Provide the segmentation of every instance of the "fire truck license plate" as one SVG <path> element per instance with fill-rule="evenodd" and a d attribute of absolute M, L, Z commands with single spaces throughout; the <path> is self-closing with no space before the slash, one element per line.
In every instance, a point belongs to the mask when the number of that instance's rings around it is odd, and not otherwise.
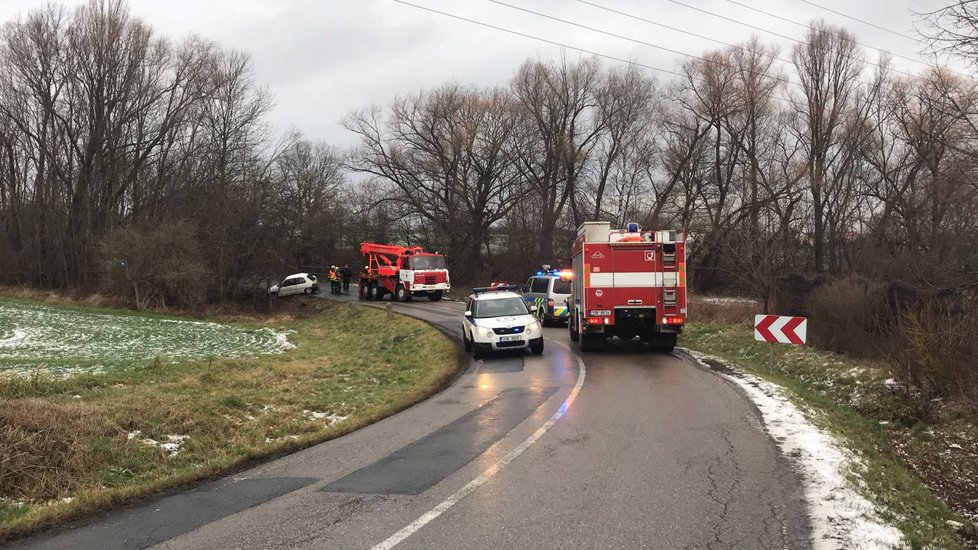
<path fill-rule="evenodd" d="M 522 340 L 522 336 L 520 335 L 504 335 L 499 337 L 500 341 L 517 341 Z"/>

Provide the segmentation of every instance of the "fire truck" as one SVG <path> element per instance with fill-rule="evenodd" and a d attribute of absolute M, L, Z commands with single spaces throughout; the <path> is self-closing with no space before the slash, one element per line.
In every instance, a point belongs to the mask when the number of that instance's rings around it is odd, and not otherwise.
<path fill-rule="evenodd" d="M 579 342 L 581 349 L 587 351 L 603 346 L 606 339 L 613 337 L 629 341 L 637 336 L 656 350 L 671 351 L 684 327 L 687 313 L 685 275 L 685 233 L 668 230 L 640 230 L 637 224 L 631 223 L 623 230 L 612 229 L 608 222 L 585 222 L 578 230 L 574 244 L 572 261 L 573 281 L 571 295 L 568 299 L 570 336 L 572 341 Z"/>
<path fill-rule="evenodd" d="M 427 253 L 419 246 L 400 246 L 388 244 L 361 243 L 361 253 L 365 256 L 366 265 L 359 277 L 359 299 L 364 300 L 381 300 L 388 294 L 398 301 L 406 302 L 415 297 L 425 296 L 432 301 L 439 301 L 450 288 L 450 280 L 445 257 L 443 254 Z"/>

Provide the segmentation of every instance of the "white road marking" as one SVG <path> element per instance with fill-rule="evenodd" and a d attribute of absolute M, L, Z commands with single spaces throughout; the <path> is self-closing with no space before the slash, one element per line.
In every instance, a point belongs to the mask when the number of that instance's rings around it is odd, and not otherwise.
<path fill-rule="evenodd" d="M 566 345 L 551 342 L 568 350 L 577 360 L 579 367 L 579 375 L 575 386 L 569 395 L 557 411 L 539 428 L 519 445 L 487 469 L 481 474 L 429 511 L 382 542 L 374 546 L 371 550 L 389 550 L 403 541 L 448 510 L 475 490 L 481 486 L 525 451 L 545 434 L 566 412 L 579 394 L 586 375 L 586 369 L 583 360 L 574 354 Z"/>

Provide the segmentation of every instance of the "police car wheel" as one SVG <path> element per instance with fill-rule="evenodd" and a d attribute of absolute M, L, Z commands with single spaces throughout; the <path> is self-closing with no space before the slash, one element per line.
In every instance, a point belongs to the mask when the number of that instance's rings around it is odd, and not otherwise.
<path fill-rule="evenodd" d="M 464 348 L 466 352 L 471 352 L 472 350 L 472 344 L 470 340 L 468 338 L 464 331 L 463 332 L 463 342 Z"/>
<path fill-rule="evenodd" d="M 542 337 L 532 341 L 531 342 L 529 347 L 532 354 L 537 355 L 542 355 L 544 348 L 544 341 Z"/>

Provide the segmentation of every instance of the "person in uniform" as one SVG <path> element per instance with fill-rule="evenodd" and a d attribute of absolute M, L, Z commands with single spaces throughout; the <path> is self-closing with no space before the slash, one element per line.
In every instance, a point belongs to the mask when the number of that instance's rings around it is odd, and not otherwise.
<path fill-rule="evenodd" d="M 340 269 L 340 273 L 342 280 L 342 286 L 343 292 L 349 292 L 350 282 L 352 275 L 352 271 L 348 264 L 346 264 Z"/>

